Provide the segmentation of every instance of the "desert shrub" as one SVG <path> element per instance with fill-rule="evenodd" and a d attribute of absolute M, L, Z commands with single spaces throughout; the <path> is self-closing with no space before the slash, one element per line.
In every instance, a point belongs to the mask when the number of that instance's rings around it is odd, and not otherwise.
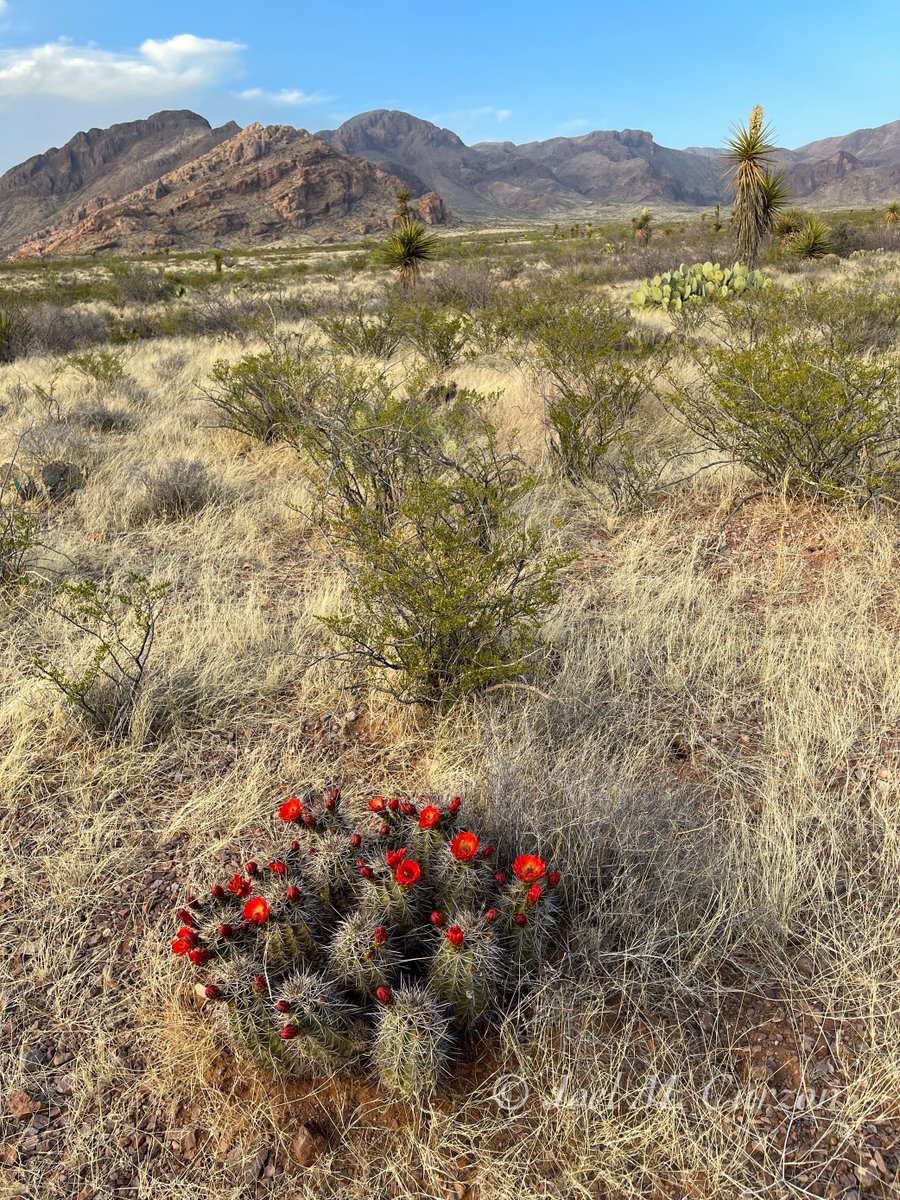
<path fill-rule="evenodd" d="M 300 347 L 290 348 L 283 344 L 277 344 L 263 354 L 243 356 L 237 363 L 217 362 L 213 368 L 212 385 L 206 394 L 218 411 L 223 427 L 271 443 L 289 439 L 298 416 L 314 405 L 317 393 L 325 385 L 328 369 Z"/>
<path fill-rule="evenodd" d="M 177 286 L 162 274 L 139 266 L 113 264 L 112 269 L 115 301 L 120 305 L 131 304 L 149 305 L 174 297 L 177 293 Z"/>
<path fill-rule="evenodd" d="M 141 472 L 139 476 L 139 490 L 128 505 L 130 519 L 144 521 L 152 519 L 173 520 L 182 519 L 200 510 L 216 496 L 216 489 L 204 464 L 198 461 L 176 458 Z"/>
<path fill-rule="evenodd" d="M 451 307 L 434 308 L 426 304 L 409 302 L 391 305 L 392 317 L 407 339 L 418 351 L 425 361 L 441 369 L 449 368 L 460 359 L 465 348 L 469 327 L 469 320 L 466 315 Z"/>
<path fill-rule="evenodd" d="M 27 354 L 34 340 L 31 323 L 18 308 L 0 308 L 0 364 L 10 363 Z"/>
<path fill-rule="evenodd" d="M 810 333 L 770 333 L 751 348 L 713 349 L 697 357 L 702 376 L 696 384 L 675 384 L 672 402 L 693 430 L 752 469 L 767 484 L 785 483 L 790 487 L 836 496 L 895 491 L 900 480 L 900 369 L 895 364 L 837 351 Z"/>
<path fill-rule="evenodd" d="M 384 1090 L 418 1106 L 449 1076 L 454 1053 L 475 1051 L 537 978 L 562 915 L 560 878 L 536 853 L 520 854 L 500 865 L 494 848 L 461 822 L 459 798 L 442 805 L 425 795 L 418 803 L 375 797 L 365 813 L 347 815 L 337 789 L 319 798 L 312 793 L 286 800 L 278 812 L 296 837 L 287 850 L 263 867 L 249 861 L 224 884 L 214 884 L 205 898 L 190 897 L 178 912 L 172 951 L 201 972 L 202 988 L 233 1048 L 268 1071 L 306 1078 L 374 1069 Z"/>
<path fill-rule="evenodd" d="M 31 552 L 38 543 L 38 526 L 36 520 L 21 506 L 22 493 L 29 490 L 28 481 L 17 473 L 14 461 L 0 466 L 0 584 L 7 584 L 21 579 Z"/>
<path fill-rule="evenodd" d="M 900 294 L 894 291 L 885 291 L 880 279 L 865 280 L 858 286 L 837 288 L 826 286 L 813 286 L 796 296 L 793 303 L 795 324 L 815 329 L 836 352 L 842 349 L 856 354 L 869 350 L 881 352 L 895 348 L 900 334 Z"/>
<path fill-rule="evenodd" d="M 403 339 L 403 331 L 394 325 L 388 314 L 384 313 L 367 314 L 360 306 L 351 310 L 334 315 L 316 318 L 316 322 L 337 348 L 349 355 L 375 358 L 387 361 L 393 357 Z"/>
<path fill-rule="evenodd" d="M 443 263 L 421 287 L 421 295 L 433 307 L 453 307 L 465 313 L 475 309 L 486 309 L 492 307 L 498 288 L 498 280 L 492 267 L 487 261 L 473 264 L 455 263 Z"/>
<path fill-rule="evenodd" d="M 513 501 L 519 489 L 505 479 L 466 478 L 452 472 L 446 477 L 423 478 L 409 483 L 387 527 L 377 514 L 359 507 L 331 531 L 332 545 L 348 578 L 347 608 L 338 615 L 321 618 L 343 646 L 337 657 L 375 680 L 377 686 L 406 703 L 445 705 L 466 694 L 524 676 L 547 654 L 541 635 L 541 617 L 558 599 L 558 575 L 571 556 L 545 551 L 541 536 L 517 514 Z"/>
<path fill-rule="evenodd" d="M 103 348 L 72 353 L 67 356 L 66 363 L 83 377 L 102 387 L 110 388 L 121 382 L 126 375 L 121 353 Z"/>
<path fill-rule="evenodd" d="M 63 582 L 45 598 L 48 609 L 84 638 L 88 655 L 86 664 L 72 665 L 60 664 L 44 653 L 33 654 L 31 661 L 32 674 L 49 683 L 64 696 L 72 712 L 95 730 L 111 736 L 127 732 L 136 698 L 143 682 L 169 585 L 165 583 L 153 583 L 143 575 L 131 572 L 124 580 L 114 583 L 85 579 Z"/>
<path fill-rule="evenodd" d="M 97 308 L 81 306 L 67 307 L 42 302 L 29 312 L 29 321 L 32 329 L 34 350 L 44 354 L 65 355 L 75 350 L 106 342 L 109 338 L 112 322 L 109 314 Z"/>
<path fill-rule="evenodd" d="M 575 483 L 596 475 L 606 451 L 621 434 L 644 393 L 646 385 L 647 348 L 636 338 L 632 321 L 609 300 L 598 299 L 589 304 L 562 308 L 534 333 L 534 362 L 544 372 L 545 426 L 550 451 L 563 474 Z"/>

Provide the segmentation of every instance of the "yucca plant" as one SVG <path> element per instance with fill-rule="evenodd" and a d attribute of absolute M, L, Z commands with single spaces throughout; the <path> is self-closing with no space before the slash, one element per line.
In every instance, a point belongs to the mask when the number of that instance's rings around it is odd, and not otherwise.
<path fill-rule="evenodd" d="M 779 172 L 771 172 L 769 168 L 776 150 L 772 137 L 771 127 L 763 125 L 763 108 L 758 105 L 753 108 L 747 127 L 738 126 L 727 141 L 723 157 L 729 165 L 729 173 L 735 192 L 733 211 L 738 260 L 750 267 L 755 263 L 764 234 L 771 231 L 778 213 L 787 201 L 783 175 Z"/>
<path fill-rule="evenodd" d="M 418 280 L 422 264 L 433 259 L 437 245 L 437 237 L 428 231 L 422 222 L 414 221 L 407 216 L 402 218 L 398 227 L 388 237 L 380 249 L 379 256 L 382 264 L 397 271 L 401 289 L 408 292 Z"/>
<path fill-rule="evenodd" d="M 287 851 L 264 866 L 249 861 L 224 884 L 214 884 L 207 899 L 190 896 L 177 914 L 179 925 L 171 950 L 203 971 L 205 992 L 235 1048 L 267 1070 L 305 1078 L 343 1073 L 371 1065 L 385 1090 L 419 1104 L 447 1073 L 454 1043 L 474 1047 L 470 1037 L 487 1033 L 538 975 L 553 934 L 558 931 L 560 877 L 536 854 L 518 855 L 508 872 L 497 869 L 494 846 L 459 824 L 460 798 L 441 804 L 424 795 L 416 802 L 376 796 L 349 820 L 336 790 L 286 799 L 277 812 L 297 836 Z"/>
<path fill-rule="evenodd" d="M 894 201 L 887 206 L 885 214 L 885 219 L 894 229 L 900 221 L 900 202 Z"/>
<path fill-rule="evenodd" d="M 650 240 L 652 232 L 652 215 L 649 209 L 645 207 L 638 216 L 632 218 L 632 227 L 634 240 L 641 245 L 647 245 Z"/>
<path fill-rule="evenodd" d="M 820 218 L 810 215 L 791 240 L 791 251 L 799 258 L 812 260 L 821 258 L 830 253 L 832 248 L 830 230 Z"/>
<path fill-rule="evenodd" d="M 779 215 L 774 224 L 773 231 L 778 238 L 788 238 L 799 232 L 803 225 L 806 218 L 805 214 L 800 210 L 795 208 L 787 208 Z"/>

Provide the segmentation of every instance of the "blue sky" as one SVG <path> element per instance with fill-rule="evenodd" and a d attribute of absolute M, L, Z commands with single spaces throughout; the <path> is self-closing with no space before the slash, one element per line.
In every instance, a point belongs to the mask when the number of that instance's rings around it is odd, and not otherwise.
<path fill-rule="evenodd" d="M 161 108 L 190 107 L 213 121 L 291 123 L 311 130 L 332 127 L 355 113 L 378 107 L 400 108 L 454 129 L 466 140 L 528 140 L 600 129 L 644 128 L 668 146 L 715 145 L 755 102 L 762 103 L 784 146 L 900 119 L 900 2 L 896 0 L 802 0 L 734 5 L 722 0 L 703 4 L 647 0 L 637 5 L 575 0 L 565 5 L 503 0 L 419 0 L 409 5 L 342 0 L 249 3 L 155 0 L 150 5 L 126 0 L 0 0 L 0 170 L 85 128 L 145 116 Z"/>

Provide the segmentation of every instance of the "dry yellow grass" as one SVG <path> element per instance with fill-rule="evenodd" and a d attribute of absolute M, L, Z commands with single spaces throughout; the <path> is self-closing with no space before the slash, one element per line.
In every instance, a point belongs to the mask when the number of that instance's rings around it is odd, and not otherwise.
<path fill-rule="evenodd" d="M 0 462 L 27 425 L 43 424 L 46 439 L 76 436 L 90 474 L 85 489 L 45 514 L 43 569 L 89 571 L 142 570 L 173 583 L 131 740 L 119 745 L 90 739 L 25 668 L 32 647 L 55 643 L 79 654 L 50 614 L 12 596 L 0 609 L 0 786 L 4 879 L 0 910 L 5 1195 L 37 1198 L 136 1195 L 149 1200 L 236 1200 L 253 1194 L 257 1175 L 282 1197 L 445 1197 L 457 1182 L 481 1200 L 594 1197 L 887 1196 L 896 1186 L 900 1090 L 900 639 L 896 521 L 765 497 L 721 526 L 745 479 L 730 468 L 696 479 L 650 513 L 623 516 L 580 494 L 546 490 L 539 515 L 552 536 L 580 550 L 547 630 L 557 648 L 541 690 L 502 689 L 435 720 L 346 692 L 326 666 L 304 667 L 325 640 L 316 615 L 336 609 L 342 591 L 302 514 L 304 485 L 295 456 L 218 431 L 199 389 L 216 358 L 242 352 L 233 342 L 166 340 L 125 351 L 130 384 L 101 397 L 129 421 L 105 434 L 65 419 L 98 399 L 92 386 L 64 376 L 59 420 L 47 421 L 27 399 L 5 412 Z M 167 950 L 174 904 L 218 865 L 264 852 L 278 834 L 270 817 L 278 800 L 306 784 L 336 782 L 354 802 L 383 789 L 463 793 L 477 815 L 497 817 L 554 854 L 584 902 L 572 945 L 504 1031 L 489 1061 L 422 1113 L 405 1114 L 363 1085 L 292 1090 L 224 1062 L 214 1029 Z M 452 372 L 463 385 L 502 392 L 495 417 L 536 464 L 544 455 L 539 396 L 527 375 L 492 359 Z M 212 488 L 197 511 L 167 520 L 146 506 L 147 478 L 176 459 L 202 464 Z M 308 1115 L 327 1128 L 331 1149 L 305 1172 L 289 1166 L 289 1138 Z M 0 391 L 50 378 L 52 363 L 30 360 L 0 369 Z M 22 1092 L 40 1104 L 37 1119 L 19 1113 Z"/>

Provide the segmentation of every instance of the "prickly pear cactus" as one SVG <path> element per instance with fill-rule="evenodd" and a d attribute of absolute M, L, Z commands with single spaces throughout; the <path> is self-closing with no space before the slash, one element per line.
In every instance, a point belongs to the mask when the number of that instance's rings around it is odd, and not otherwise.
<path fill-rule="evenodd" d="M 296 837 L 282 854 L 264 864 L 248 861 L 225 882 L 213 884 L 207 898 L 189 897 L 178 913 L 179 926 L 171 950 L 202 972 L 205 990 L 233 1044 L 267 1070 L 303 1077 L 374 1068 L 386 1090 L 416 1101 L 428 1095 L 446 1071 L 454 1044 L 484 1033 L 536 976 L 561 917 L 560 877 L 535 853 L 516 856 L 506 870 L 498 861 L 494 845 L 463 825 L 458 796 L 443 805 L 429 796 L 415 802 L 377 796 L 349 818 L 337 789 L 320 796 L 293 797 L 281 804 L 277 815 Z"/>
<path fill-rule="evenodd" d="M 631 294 L 631 302 L 636 308 L 656 306 L 677 311 L 686 303 L 728 300 L 754 289 L 765 287 L 770 282 L 758 271 L 751 271 L 740 263 L 724 268 L 717 263 L 706 262 L 688 267 L 683 263 L 677 268 L 648 280 Z"/>

